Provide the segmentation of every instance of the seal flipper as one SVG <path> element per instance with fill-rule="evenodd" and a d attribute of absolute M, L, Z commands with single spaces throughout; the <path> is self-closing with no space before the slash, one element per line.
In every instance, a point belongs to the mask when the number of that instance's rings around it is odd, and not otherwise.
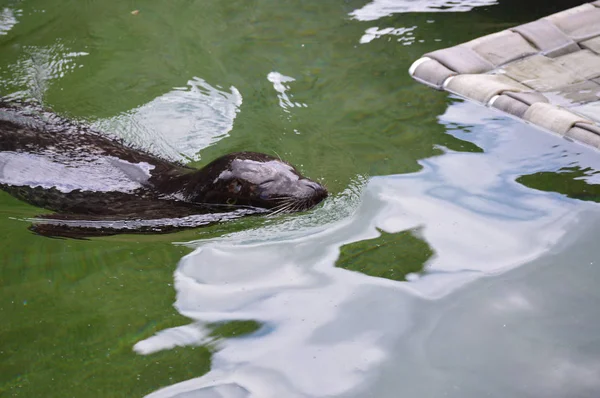
<path fill-rule="evenodd" d="M 66 238 L 86 240 L 92 237 L 104 236 L 108 236 L 125 233 L 140 234 L 151 234 L 166 233 L 187 228 L 165 225 L 157 225 L 153 227 L 124 228 L 123 225 L 117 226 L 108 221 L 104 222 L 68 219 L 70 217 L 62 217 L 56 220 L 47 217 L 34 221 L 28 229 L 38 235 L 53 238 Z"/>
<path fill-rule="evenodd" d="M 208 225 L 214 223 L 238 218 L 247 215 L 263 213 L 268 210 L 259 208 L 225 205 L 192 203 L 151 196 L 141 196 L 119 192 L 96 192 L 92 195 L 88 192 L 78 190 L 66 193 L 53 189 L 46 189 L 39 187 L 17 186 L 4 186 L 0 184 L 0 187 L 14 196 L 31 204 L 57 213 L 45 214 L 30 220 L 32 224 L 30 230 L 37 234 L 50 237 L 79 238 L 98 236 L 107 236 L 122 233 L 142 234 L 157 233 L 166 233 L 184 229 Z"/>
<path fill-rule="evenodd" d="M 227 221 L 250 215 L 264 213 L 265 209 L 243 207 L 235 209 L 230 207 L 217 210 L 213 209 L 203 214 L 185 214 L 180 212 L 178 216 L 174 211 L 170 211 L 170 216 L 166 214 L 159 218 L 146 218 L 146 215 L 140 215 L 131 214 L 126 218 L 117 219 L 113 216 L 95 216 L 75 214 L 67 214 L 59 213 L 40 216 L 32 220 L 32 225 L 28 228 L 34 233 L 48 237 L 84 239 L 97 236 L 107 236 L 124 233 L 139 234 L 152 234 L 167 233 L 204 226 L 220 222 Z"/>

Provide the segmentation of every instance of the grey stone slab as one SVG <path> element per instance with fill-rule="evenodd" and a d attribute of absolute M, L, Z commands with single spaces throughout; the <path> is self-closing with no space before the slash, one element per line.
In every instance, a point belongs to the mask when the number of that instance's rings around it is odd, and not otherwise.
<path fill-rule="evenodd" d="M 536 21 L 515 27 L 510 30 L 516 32 L 532 43 L 545 55 L 552 57 L 576 51 L 580 49 L 576 42 L 569 37 L 548 20 L 542 19 Z"/>
<path fill-rule="evenodd" d="M 581 50 L 581 47 L 576 43 L 572 43 L 574 44 L 570 45 L 553 50 L 551 51 L 541 53 L 549 58 L 553 58 L 567 54 L 577 51 Z"/>
<path fill-rule="evenodd" d="M 583 48 L 588 49 L 596 53 L 596 54 L 600 54 L 600 37 L 596 37 L 594 38 L 580 42 L 579 45 Z"/>
<path fill-rule="evenodd" d="M 411 66 L 410 73 L 416 80 L 433 87 L 445 90 L 494 108 L 546 129 L 600 149 L 600 0 L 575 7 L 526 24 L 475 39 L 460 45 L 426 54 L 430 59 L 420 59 Z"/>
<path fill-rule="evenodd" d="M 589 103 L 569 108 L 570 110 L 591 119 L 596 122 L 600 123 L 600 102 L 591 102 Z"/>
<path fill-rule="evenodd" d="M 546 129 L 562 135 L 566 134 L 576 123 L 591 123 L 589 120 L 579 115 L 554 105 L 540 102 L 530 106 L 523 116 L 523 119 Z"/>
<path fill-rule="evenodd" d="M 576 41 L 582 41 L 600 35 L 600 8 L 596 7 L 591 4 L 583 4 L 583 5 L 560 12 L 544 18 L 554 24 L 568 36 Z"/>
<path fill-rule="evenodd" d="M 591 51 L 586 49 L 555 58 L 555 62 L 574 72 L 585 79 L 592 79 L 600 76 L 600 56 Z"/>
<path fill-rule="evenodd" d="M 527 87 L 503 75 L 477 74 L 467 74 L 463 75 L 458 75 L 450 78 L 446 84 L 445 88 L 450 91 L 462 96 L 487 104 L 490 99 L 507 91 L 515 91 L 520 92 L 529 90 Z"/>
<path fill-rule="evenodd" d="M 533 46 L 519 34 L 508 30 L 503 31 L 481 37 L 463 44 L 472 49 L 483 58 L 491 63 L 495 66 L 497 66 L 537 53 L 539 50 Z"/>
<path fill-rule="evenodd" d="M 570 107 L 591 102 L 600 100 L 600 84 L 593 81 L 586 81 L 577 83 L 563 87 L 553 91 L 543 93 L 549 98 L 551 103 L 564 107 Z"/>
<path fill-rule="evenodd" d="M 600 148 L 600 135 L 594 134 L 596 133 L 591 132 L 587 129 L 583 128 L 578 125 L 576 125 L 569 130 L 565 135 L 565 136 L 580 142 L 584 143 L 593 147 Z"/>
<path fill-rule="evenodd" d="M 505 92 L 504 94 L 515 99 L 520 101 L 528 105 L 532 105 L 533 103 L 542 102 L 547 103 L 550 101 L 543 94 L 536 92 Z"/>
<path fill-rule="evenodd" d="M 534 55 L 532 56 L 506 65 L 502 68 L 506 75 L 519 82 L 535 90 L 542 92 L 554 90 L 565 86 L 583 81 L 583 78 L 549 58 L 542 55 Z"/>
<path fill-rule="evenodd" d="M 517 117 L 522 118 L 525 113 L 530 105 L 520 101 L 507 95 L 503 94 L 498 96 L 491 105 L 492 107 L 500 110 Z"/>
<path fill-rule="evenodd" d="M 594 123 L 576 123 L 574 127 L 578 127 L 584 129 L 593 133 L 599 136 L 600 138 L 600 127 L 598 124 Z"/>
<path fill-rule="evenodd" d="M 437 60 L 431 59 L 424 59 L 422 58 L 416 62 L 420 62 L 412 72 L 412 76 L 419 81 L 432 86 L 438 89 L 442 89 L 443 82 L 449 77 L 457 74 L 453 71 L 440 64 Z"/>
<path fill-rule="evenodd" d="M 493 64 L 483 58 L 470 48 L 463 46 L 456 46 L 444 49 L 425 54 L 425 56 L 436 60 L 448 69 L 461 74 L 468 74 L 488 72 L 494 68 Z"/>

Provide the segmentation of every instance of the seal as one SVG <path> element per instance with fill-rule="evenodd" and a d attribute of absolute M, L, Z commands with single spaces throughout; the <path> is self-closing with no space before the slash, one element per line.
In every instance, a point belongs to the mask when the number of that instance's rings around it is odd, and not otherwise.
<path fill-rule="evenodd" d="M 255 152 L 238 152 L 225 155 L 214 160 L 201 169 L 195 169 L 132 146 L 82 124 L 62 118 L 51 112 L 30 106 L 0 103 L 0 188 L 17 198 L 55 213 L 35 218 L 30 229 L 41 235 L 74 238 L 122 233 L 159 233 L 200 226 L 254 214 L 276 214 L 308 210 L 327 198 L 327 190 L 320 184 L 305 177 L 291 164 L 269 155 Z"/>

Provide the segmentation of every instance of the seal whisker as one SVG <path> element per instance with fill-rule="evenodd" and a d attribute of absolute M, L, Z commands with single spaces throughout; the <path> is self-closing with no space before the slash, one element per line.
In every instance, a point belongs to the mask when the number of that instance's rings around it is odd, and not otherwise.
<path fill-rule="evenodd" d="M 273 216 L 286 212 L 289 208 L 289 206 L 284 206 L 274 211 L 270 212 L 268 216 Z"/>
<path fill-rule="evenodd" d="M 293 202 L 295 200 L 292 198 L 279 198 L 272 200 L 278 204 L 274 207 L 276 208 L 281 207 Z"/>
<path fill-rule="evenodd" d="M 221 207 L 225 209 L 229 209 L 233 208 L 238 209 L 247 209 L 260 211 L 264 211 L 265 209 L 263 208 L 249 205 L 227 204 L 220 203 L 200 202 L 195 202 L 195 204 L 201 205 L 209 207 Z"/>
<path fill-rule="evenodd" d="M 290 196 L 284 196 L 280 197 L 277 197 L 272 199 L 273 201 L 280 202 L 294 201 L 297 199 Z"/>
<path fill-rule="evenodd" d="M 281 208 L 276 208 L 276 210 L 270 213 L 268 216 L 272 217 L 280 214 L 288 212 L 294 205 L 294 203 L 288 203 L 284 206 L 279 207 Z"/>
<path fill-rule="evenodd" d="M 283 162 L 283 161 L 280 155 L 274 150 L 273 151 L 277 156 L 279 160 Z"/>
<path fill-rule="evenodd" d="M 295 199 L 293 198 L 285 198 L 282 200 L 277 201 L 279 202 L 273 209 L 273 210 L 277 210 L 283 207 L 285 207 L 291 205 L 295 203 Z"/>

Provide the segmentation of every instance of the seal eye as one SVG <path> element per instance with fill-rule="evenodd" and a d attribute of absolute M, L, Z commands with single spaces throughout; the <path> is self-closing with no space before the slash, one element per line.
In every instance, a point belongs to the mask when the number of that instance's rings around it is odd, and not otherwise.
<path fill-rule="evenodd" d="M 227 204 L 231 205 L 235 205 L 237 201 L 237 198 L 228 198 L 226 202 Z"/>
<path fill-rule="evenodd" d="M 229 184 L 228 189 L 230 193 L 234 193 L 237 194 L 241 191 L 242 187 L 236 179 Z"/>
<path fill-rule="evenodd" d="M 274 183 L 274 179 L 269 179 L 267 180 L 266 180 L 260 183 L 260 186 L 262 187 L 269 186 L 273 181 Z"/>
<path fill-rule="evenodd" d="M 259 187 L 261 188 L 260 195 L 259 193 L 259 198 L 262 200 L 268 200 L 270 199 L 270 195 L 269 191 L 274 181 L 274 179 L 269 179 L 260 183 Z"/>

